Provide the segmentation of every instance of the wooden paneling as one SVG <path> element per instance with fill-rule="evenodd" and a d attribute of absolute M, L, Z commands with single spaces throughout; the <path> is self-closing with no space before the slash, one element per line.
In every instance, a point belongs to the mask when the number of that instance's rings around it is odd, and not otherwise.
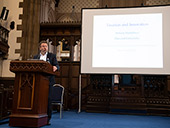
<path fill-rule="evenodd" d="M 33 106 L 34 91 L 35 83 L 34 85 L 35 81 L 35 74 L 26 73 L 24 74 L 20 74 L 19 87 L 19 93 L 17 108 L 19 109 L 23 109 L 27 110 L 25 109 L 31 110 Z"/>
<path fill-rule="evenodd" d="M 72 78 L 71 84 L 71 88 L 74 89 L 76 89 L 78 93 L 78 89 L 79 84 L 78 86 L 79 82 L 79 78 Z"/>
<path fill-rule="evenodd" d="M 167 84 L 168 92 L 170 92 L 170 76 L 167 76 Z"/>
<path fill-rule="evenodd" d="M 102 111 L 114 113 L 131 114 L 140 114 L 155 115 L 159 115 L 170 116 L 170 101 L 169 80 L 169 76 L 150 76 L 152 75 L 147 76 L 135 75 L 135 83 L 127 85 L 123 85 L 119 84 L 113 85 L 109 85 L 112 86 L 111 90 L 107 88 L 106 83 L 104 83 L 108 80 L 104 79 L 103 79 L 105 75 L 97 75 L 92 78 L 90 83 L 93 88 L 89 88 L 90 90 L 87 95 L 88 95 L 86 111 L 96 112 L 104 112 Z M 136 78 L 141 79 L 143 80 L 136 80 Z M 99 80 L 101 76 L 101 81 L 97 80 L 98 78 Z M 106 106 L 102 105 L 104 104 L 109 104 Z M 107 97 L 107 103 L 106 101 L 105 97 L 106 99 Z M 109 95 L 110 93 L 111 91 L 111 95 Z M 107 74 L 106 77 L 107 79 Z"/>
<path fill-rule="evenodd" d="M 73 65 L 72 68 L 72 76 L 74 77 L 78 77 L 79 75 L 79 65 Z"/>
<path fill-rule="evenodd" d="M 89 84 L 90 82 L 90 78 L 87 78 L 90 76 L 86 75 L 82 75 L 81 78 L 81 86 L 82 88 L 86 88 Z"/>
<path fill-rule="evenodd" d="M 87 97 L 89 98 L 87 100 L 86 111 L 88 112 L 109 112 L 110 98 L 110 96 L 99 96 L 91 95 Z"/>
<path fill-rule="evenodd" d="M 64 104 L 64 109 L 78 109 L 78 102 L 79 104 L 78 100 L 79 88 L 79 77 L 80 73 L 79 72 L 80 66 L 80 62 L 59 62 L 60 68 L 60 77 L 55 79 L 57 80 L 55 81 L 57 81 L 62 85 L 65 87 Z M 82 89 L 88 86 L 89 82 L 89 76 L 87 75 L 82 75 Z M 85 105 L 84 103 L 83 105 Z"/>
<path fill-rule="evenodd" d="M 69 78 L 61 78 L 61 85 L 62 85 L 66 88 L 69 86 L 71 85 L 68 85 L 68 82 Z"/>
<path fill-rule="evenodd" d="M 62 65 L 60 71 L 61 69 L 61 73 L 63 77 L 68 77 L 69 75 L 69 65 L 67 63 L 66 65 L 64 64 Z"/>
<path fill-rule="evenodd" d="M 14 78 L 0 78 L 0 120 L 8 117 L 11 112 L 12 108 L 13 91 L 14 82 Z"/>

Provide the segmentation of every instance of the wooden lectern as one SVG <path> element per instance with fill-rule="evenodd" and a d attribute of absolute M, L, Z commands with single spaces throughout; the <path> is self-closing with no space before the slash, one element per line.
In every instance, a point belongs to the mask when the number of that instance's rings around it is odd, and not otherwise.
<path fill-rule="evenodd" d="M 47 62 L 39 60 L 31 60 L 27 61 L 11 61 L 10 66 L 10 71 L 14 72 L 15 74 L 15 83 L 14 88 L 13 105 L 12 112 L 10 116 L 9 125 L 12 126 L 34 127 L 40 127 L 47 124 L 47 120 L 48 118 L 47 113 L 48 97 L 49 85 L 49 81 L 48 76 L 53 75 L 59 75 L 59 72 L 55 72 L 55 74 L 52 70 L 52 65 Z"/>

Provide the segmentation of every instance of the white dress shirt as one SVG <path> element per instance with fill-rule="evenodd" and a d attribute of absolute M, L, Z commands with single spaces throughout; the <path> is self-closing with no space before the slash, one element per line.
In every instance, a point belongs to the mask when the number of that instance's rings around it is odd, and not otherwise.
<path fill-rule="evenodd" d="M 40 52 L 40 60 L 46 61 L 47 57 L 47 51 L 46 54 L 42 55 Z"/>

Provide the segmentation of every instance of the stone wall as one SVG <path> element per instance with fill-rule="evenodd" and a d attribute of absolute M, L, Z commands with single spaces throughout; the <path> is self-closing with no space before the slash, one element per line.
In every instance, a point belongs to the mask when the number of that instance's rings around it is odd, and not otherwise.
<path fill-rule="evenodd" d="M 3 21 L 1 22 L 2 26 L 3 26 L 9 30 L 10 30 L 10 22 L 13 21 L 15 22 L 15 29 L 10 31 L 9 36 L 8 43 L 10 47 L 9 49 L 8 56 L 6 60 L 2 60 L 2 63 L 0 63 L 0 69 L 1 67 L 0 71 L 1 73 L 0 72 L 0 77 L 12 77 L 15 75 L 9 71 L 9 65 L 11 60 L 18 59 L 20 56 L 20 54 L 15 53 L 15 49 L 20 49 L 20 44 L 16 43 L 16 39 L 21 36 L 21 32 L 16 30 L 16 28 L 17 24 L 21 24 L 21 20 L 19 20 L 19 14 L 23 13 L 22 12 L 22 9 L 19 8 L 19 2 L 23 1 L 21 0 L 1 0 L 0 7 L 0 12 L 4 6 L 5 7 L 9 10 L 9 12 L 8 17 L 6 21 Z"/>

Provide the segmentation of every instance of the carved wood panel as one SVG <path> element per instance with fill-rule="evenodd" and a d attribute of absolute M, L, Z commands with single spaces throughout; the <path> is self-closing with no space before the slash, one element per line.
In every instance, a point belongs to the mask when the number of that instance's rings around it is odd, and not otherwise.
<path fill-rule="evenodd" d="M 79 77 L 80 71 L 79 73 L 80 66 L 80 62 L 59 62 L 60 68 L 60 77 L 58 77 L 56 78 L 56 82 L 59 83 L 65 87 L 64 104 L 64 108 L 67 109 L 78 109 L 78 105 L 79 87 Z M 89 84 L 89 76 L 87 75 L 83 75 L 81 76 L 82 90 L 83 95 L 82 97 L 84 98 L 86 94 L 83 93 L 85 87 L 86 88 Z M 82 105 L 83 107 L 85 106 L 84 101 Z M 85 100 L 87 99 L 83 99 L 81 100 Z"/>
<path fill-rule="evenodd" d="M 143 77 L 144 87 L 144 93 L 145 97 L 155 97 L 157 98 L 168 97 L 167 84 L 166 79 L 167 81 L 167 76 L 145 76 Z"/>
<path fill-rule="evenodd" d="M 35 78 L 35 74 L 31 73 L 22 73 L 20 74 L 19 83 L 18 100 L 17 109 L 20 109 L 31 110 L 33 106 L 34 94 Z"/>
<path fill-rule="evenodd" d="M 139 81 L 141 80 L 137 80 L 135 84 L 131 85 L 113 85 L 112 88 L 111 95 L 109 95 L 110 91 L 104 88 L 105 83 L 100 81 L 108 81 L 103 78 L 104 74 L 102 75 L 97 75 L 97 77 L 96 78 L 91 75 L 91 86 L 94 88 L 89 88 L 87 103 L 87 107 L 86 111 L 89 111 L 94 112 L 99 111 L 103 112 L 103 111 L 115 113 L 132 114 L 143 114 L 158 115 L 162 115 L 169 116 L 170 114 L 170 101 L 168 87 L 169 89 L 169 77 L 165 76 L 140 76 L 142 79 L 139 85 Z M 106 101 L 102 99 L 107 97 L 107 102 L 104 102 Z M 106 106 L 102 105 L 105 104 L 110 104 Z M 110 78 L 110 84 L 112 80 Z"/>
<path fill-rule="evenodd" d="M 8 117 L 11 112 L 12 108 L 13 93 L 14 79 L 15 78 L 0 78 L 0 120 Z"/>

